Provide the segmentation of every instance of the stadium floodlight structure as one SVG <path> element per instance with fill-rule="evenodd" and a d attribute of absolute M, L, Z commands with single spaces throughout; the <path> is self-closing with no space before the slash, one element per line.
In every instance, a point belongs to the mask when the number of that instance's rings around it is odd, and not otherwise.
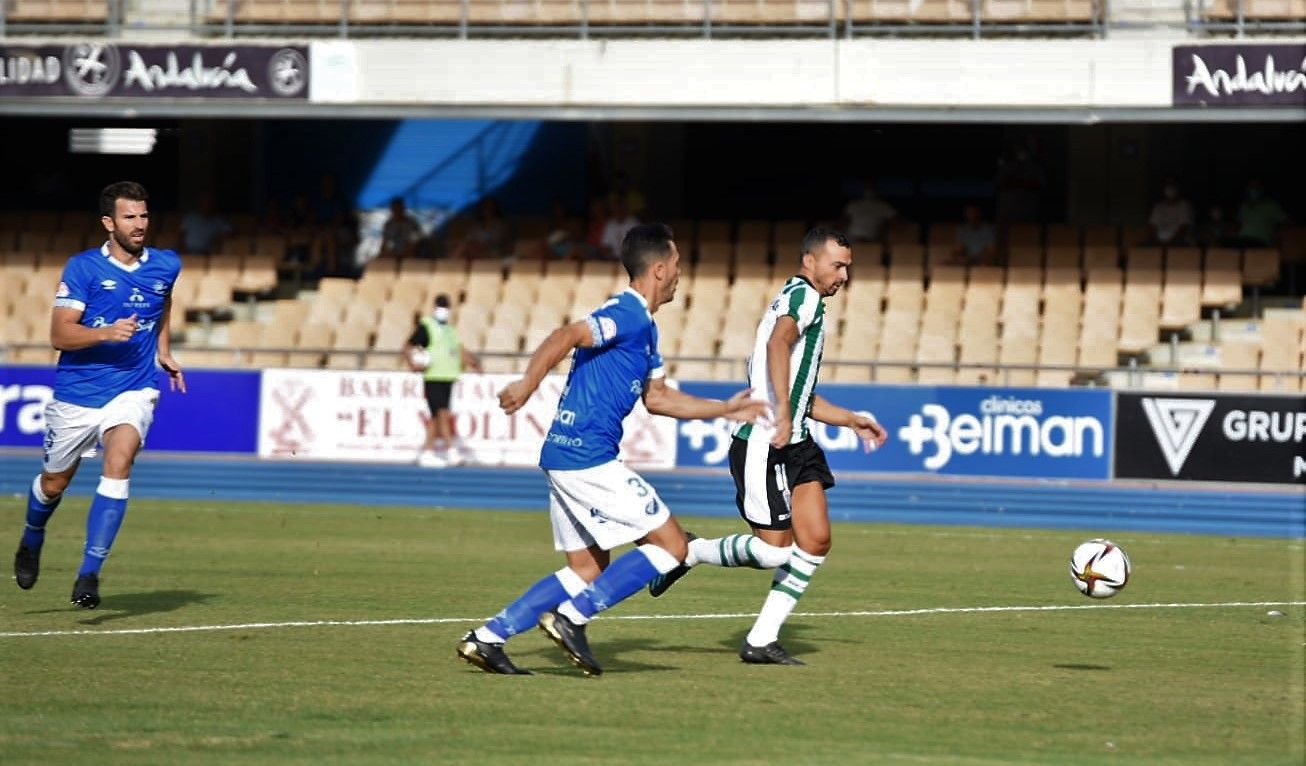
<path fill-rule="evenodd" d="M 152 153 L 157 137 L 157 130 L 153 128 L 71 128 L 69 132 L 69 152 L 75 154 L 98 154 L 147 155 Z"/>

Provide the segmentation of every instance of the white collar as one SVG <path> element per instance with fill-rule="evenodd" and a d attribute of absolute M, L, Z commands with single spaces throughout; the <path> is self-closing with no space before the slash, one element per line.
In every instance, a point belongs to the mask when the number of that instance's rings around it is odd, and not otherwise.
<path fill-rule="evenodd" d="M 627 285 L 623 292 L 631 294 L 641 305 L 647 312 L 648 308 L 648 303 L 644 296 Z"/>
<path fill-rule="evenodd" d="M 149 252 L 148 248 L 143 248 L 142 252 L 137 261 L 131 264 L 125 264 L 113 257 L 111 253 L 108 240 L 100 248 L 101 254 L 111 263 L 115 266 L 127 272 L 133 272 L 140 268 L 142 264 L 147 262 L 149 258 Z"/>

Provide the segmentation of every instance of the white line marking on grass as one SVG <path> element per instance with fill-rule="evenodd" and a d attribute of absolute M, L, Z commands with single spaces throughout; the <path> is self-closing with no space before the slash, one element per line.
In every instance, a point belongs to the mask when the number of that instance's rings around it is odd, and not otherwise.
<path fill-rule="evenodd" d="M 410 618 L 375 620 L 332 620 L 269 622 L 96 630 L 65 630 L 0 632 L 0 638 L 21 638 L 25 637 L 130 635 L 317 627 L 358 627 L 463 623 L 484 622 L 484 617 L 450 617 L 446 618 Z M 1261 601 L 1257 602 L 1193 603 L 1153 603 L 1143 604 L 1121 603 L 1069 605 L 969 607 L 953 608 L 928 608 L 905 610 L 855 611 L 796 613 L 792 617 L 804 618 L 847 617 L 895 617 L 946 614 L 1072 611 L 1107 609 L 1173 609 L 1258 607 L 1273 606 L 1306 606 L 1306 601 Z M 711 613 L 707 614 L 643 615 L 606 615 L 603 620 L 693 620 L 754 618 L 758 613 Z"/>

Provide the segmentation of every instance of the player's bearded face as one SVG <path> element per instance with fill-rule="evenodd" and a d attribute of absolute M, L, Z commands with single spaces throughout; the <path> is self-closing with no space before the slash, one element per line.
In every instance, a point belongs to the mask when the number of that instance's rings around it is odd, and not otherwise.
<path fill-rule="evenodd" d="M 120 199 L 116 203 L 115 215 L 110 219 L 112 226 L 110 236 L 123 250 L 134 255 L 143 251 L 149 220 L 146 202 Z"/>

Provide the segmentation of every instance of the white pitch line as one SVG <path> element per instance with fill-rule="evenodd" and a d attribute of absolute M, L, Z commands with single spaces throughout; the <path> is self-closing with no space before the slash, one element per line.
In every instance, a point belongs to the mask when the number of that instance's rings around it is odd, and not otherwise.
<path fill-rule="evenodd" d="M 0 638 L 22 638 L 26 637 L 130 635 L 310 627 L 342 627 L 418 625 L 483 622 L 486 618 L 457 617 L 453 618 L 408 618 L 377 620 L 333 620 L 270 622 L 97 630 L 61 630 L 22 632 L 0 632 Z M 1258 602 L 1192 603 L 1153 603 L 1147 604 L 1113 603 L 1072 605 L 965 607 L 959 608 L 927 608 L 907 610 L 856 611 L 796 613 L 792 617 L 803 618 L 844 617 L 894 617 L 947 614 L 1071 611 L 1107 609 L 1146 609 L 1225 608 L 1278 606 L 1306 606 L 1306 601 L 1262 601 Z M 755 618 L 757 613 L 715 613 L 711 614 L 645 615 L 606 615 L 603 620 L 690 620 Z"/>

